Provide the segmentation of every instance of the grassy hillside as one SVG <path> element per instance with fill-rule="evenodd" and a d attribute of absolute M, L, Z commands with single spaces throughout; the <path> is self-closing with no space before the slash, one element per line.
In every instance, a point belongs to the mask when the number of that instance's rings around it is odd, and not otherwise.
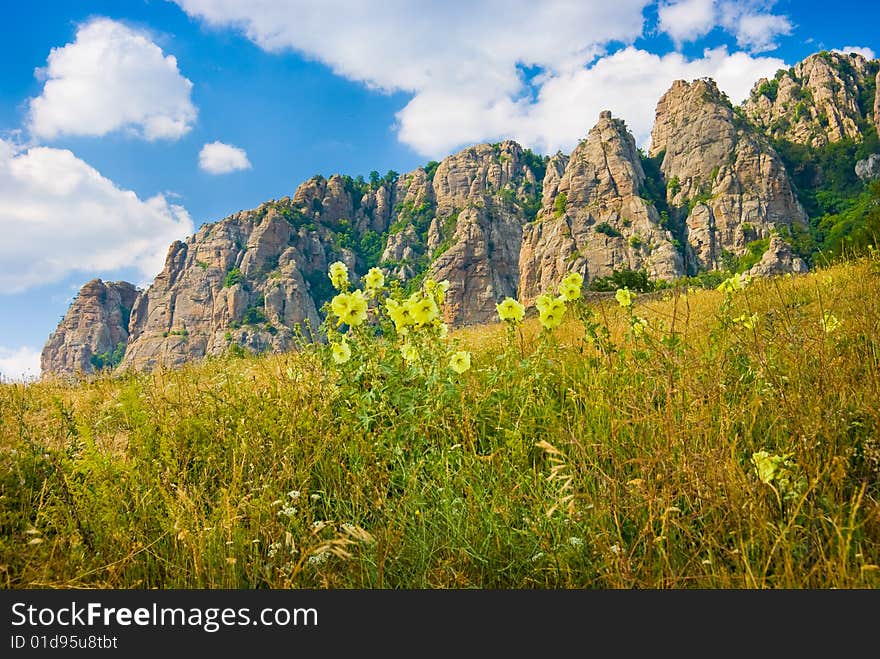
<path fill-rule="evenodd" d="M 554 587 L 880 587 L 880 257 L 874 256 L 803 276 L 754 282 L 741 291 L 663 291 L 665 297 L 637 298 L 632 309 L 607 301 L 570 304 L 560 327 L 543 333 L 536 317 L 521 325 L 473 328 L 419 343 L 419 356 L 406 363 L 393 340 L 351 336 L 352 358 L 336 365 L 328 347 L 284 355 L 222 358 L 151 374 L 105 376 L 74 386 L 56 382 L 0 385 L 0 584 L 4 587 L 193 587 L 541 588 Z M 448 367 L 450 351 L 470 350 L 471 368 L 460 374 Z"/>

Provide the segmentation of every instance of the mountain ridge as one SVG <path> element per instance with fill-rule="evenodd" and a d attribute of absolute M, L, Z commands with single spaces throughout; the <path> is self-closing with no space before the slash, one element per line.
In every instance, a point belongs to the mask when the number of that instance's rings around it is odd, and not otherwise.
<path fill-rule="evenodd" d="M 171 246 L 162 272 L 146 290 L 120 300 L 111 314 L 95 300 L 103 283 L 88 282 L 48 341 L 42 359 L 44 374 L 71 375 L 115 366 L 137 370 L 176 364 L 237 348 L 256 352 L 289 350 L 299 340 L 317 340 L 321 307 L 333 293 L 325 273 L 331 261 L 342 260 L 356 279 L 374 265 L 410 287 L 426 275 L 451 281 L 443 317 L 454 326 L 486 322 L 495 317 L 495 303 L 510 295 L 529 302 L 574 269 L 590 282 L 622 270 L 644 270 L 654 279 L 669 279 L 737 266 L 753 268 L 756 275 L 805 270 L 796 237 L 810 231 L 810 220 L 788 165 L 774 147 L 782 142 L 818 149 L 847 140 L 869 139 L 880 115 L 879 64 L 858 55 L 818 54 L 777 75 L 775 96 L 770 81 L 758 80 L 748 101 L 735 108 L 712 80 L 677 81 L 659 101 L 650 154 L 638 149 L 624 122 L 605 111 L 572 153 L 541 157 L 511 140 L 472 146 L 403 175 L 371 176 L 370 182 L 337 174 L 307 179 L 293 194 L 202 226 L 194 235 Z M 795 97 L 806 106 L 787 127 L 777 120 Z M 109 347 L 107 336 L 122 337 L 118 319 L 131 316 L 121 341 Z M 822 120 L 834 105 L 833 120 Z"/>

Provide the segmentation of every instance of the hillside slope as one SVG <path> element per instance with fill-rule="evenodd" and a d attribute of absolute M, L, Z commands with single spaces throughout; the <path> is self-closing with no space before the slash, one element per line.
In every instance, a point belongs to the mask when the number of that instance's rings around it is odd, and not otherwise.
<path fill-rule="evenodd" d="M 742 290 L 675 290 L 636 299 L 634 307 L 621 307 L 612 295 L 605 301 L 568 304 L 562 327 L 540 333 L 536 318 L 519 328 L 490 325 L 461 329 L 444 341 L 424 339 L 415 358 L 399 351 L 399 338 L 350 331 L 351 356 L 338 365 L 326 345 L 278 355 L 217 357 L 171 369 L 99 377 L 73 386 L 57 381 L 0 385 L 0 561 L 5 587 L 229 588 L 288 587 L 444 588 L 880 587 L 880 256 L 798 276 L 757 280 Z M 470 368 L 450 369 L 450 354 L 470 350 Z"/>

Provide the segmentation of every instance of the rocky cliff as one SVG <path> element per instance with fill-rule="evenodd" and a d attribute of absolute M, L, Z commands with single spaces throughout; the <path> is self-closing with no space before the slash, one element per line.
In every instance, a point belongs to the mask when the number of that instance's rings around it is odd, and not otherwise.
<path fill-rule="evenodd" d="M 443 161 L 437 169 L 431 185 L 437 206 L 427 237 L 427 247 L 432 260 L 428 275 L 438 280 L 447 279 L 450 283 L 444 315 L 447 321 L 455 324 L 485 322 L 496 316 L 495 304 L 505 297 L 516 295 L 519 276 L 519 257 L 523 223 L 526 218 L 526 206 L 536 198 L 539 188 L 535 173 L 526 161 L 524 150 L 515 142 L 507 141 L 494 145 L 483 144 L 466 150 Z"/>
<path fill-rule="evenodd" d="M 128 342 L 129 334 L 128 330 L 131 311 L 139 294 L 135 286 L 126 282 L 104 282 L 99 279 L 94 279 L 83 286 L 59 325 L 49 338 L 41 354 L 42 372 L 63 375 L 74 375 L 92 372 L 103 367 L 113 367 L 118 364 Z"/>
<path fill-rule="evenodd" d="M 875 129 L 880 136 L 880 66 L 878 66 L 878 71 L 876 76 L 874 85 L 875 91 L 874 109 L 873 109 Z"/>
<path fill-rule="evenodd" d="M 479 145 L 443 160 L 430 173 L 423 167 L 401 177 L 391 174 L 370 184 L 342 176 L 316 177 L 302 184 L 292 197 L 266 203 L 252 211 L 242 211 L 214 224 L 204 225 L 192 238 L 171 245 L 163 271 L 132 306 L 130 334 L 122 366 L 137 369 L 176 364 L 240 347 L 255 352 L 288 350 L 299 340 L 316 340 L 321 307 L 333 294 L 326 272 L 331 261 L 342 260 L 356 277 L 377 264 L 405 282 L 427 274 L 451 281 L 445 312 L 447 320 L 456 324 L 482 322 L 492 317 L 496 300 L 516 293 L 521 226 L 524 218 L 524 205 L 538 194 L 540 186 L 525 159 L 540 164 L 544 162 L 510 141 L 494 145 Z M 50 359 L 45 371 L 57 371 Z"/>
<path fill-rule="evenodd" d="M 876 83 L 880 66 L 877 60 L 870 61 L 855 53 L 822 52 L 809 57 L 788 70 L 780 70 L 773 80 L 762 79 L 755 86 L 750 97 L 743 106 L 750 121 L 761 128 L 773 139 L 784 139 L 792 142 L 818 147 L 845 139 L 860 140 L 865 126 L 872 124 L 880 126 L 880 97 Z"/>
<path fill-rule="evenodd" d="M 788 235 L 808 222 L 783 163 L 769 140 L 797 141 L 811 150 L 841 139 L 857 139 L 880 116 L 879 65 L 857 56 L 820 53 L 758 85 L 744 106 L 735 109 L 711 80 L 677 81 L 658 103 L 650 154 L 641 153 L 623 121 L 605 112 L 572 153 L 542 158 L 512 141 L 477 145 L 403 175 L 371 175 L 370 182 L 341 175 L 310 178 L 292 195 L 201 227 L 195 235 L 170 247 L 164 269 L 147 290 L 139 293 L 130 284 L 89 281 L 46 346 L 42 362 L 44 373 L 86 373 L 122 362 L 122 368 L 148 369 L 235 350 L 281 351 L 317 338 L 322 306 L 334 294 L 326 273 L 331 261 L 345 261 L 355 280 L 375 265 L 411 288 L 427 276 L 451 281 L 444 312 L 447 322 L 459 325 L 494 320 L 496 303 L 510 294 L 530 303 L 538 293 L 554 288 L 567 272 L 578 271 L 589 281 L 623 270 L 646 270 L 651 277 L 664 279 L 735 266 L 760 276 L 801 271 L 807 266 L 786 241 Z"/>
<path fill-rule="evenodd" d="M 646 269 L 653 278 L 670 279 L 683 274 L 683 262 L 670 231 L 661 225 L 661 218 L 653 202 L 643 197 L 646 177 L 634 139 L 621 120 L 612 118 L 611 112 L 603 112 L 597 124 L 568 158 L 558 158 L 548 165 L 543 185 L 542 207 L 536 219 L 524 226 L 520 257 L 519 295 L 524 302 L 531 302 L 540 293 L 554 287 L 568 271 L 578 271 L 588 280 L 623 269 L 638 270 Z"/>
<path fill-rule="evenodd" d="M 302 184 L 292 197 L 265 203 L 255 210 L 239 212 L 215 224 L 204 225 L 192 238 L 172 245 L 163 270 L 132 309 L 129 346 L 122 367 L 151 368 L 160 363 L 172 365 L 203 356 L 223 353 L 235 345 L 256 352 L 289 350 L 297 340 L 314 341 L 320 321 L 319 308 L 333 294 L 326 272 L 331 261 L 343 260 L 353 272 L 364 272 L 370 259 L 378 256 L 380 237 L 389 227 L 395 198 L 406 198 L 406 184 L 393 178 L 377 181 L 372 185 L 356 184 L 351 178 L 336 175 L 327 179 L 317 176 Z"/>
<path fill-rule="evenodd" d="M 688 272 L 719 269 L 729 257 L 744 254 L 748 245 L 794 225 L 807 226 L 807 217 L 796 197 L 788 174 L 780 158 L 762 135 L 747 122 L 737 115 L 729 101 L 711 80 L 703 79 L 689 83 L 678 80 L 658 102 L 650 155 L 662 159 L 660 168 L 667 183 L 667 200 L 674 220 L 685 228 L 687 247 L 686 252 Z"/>

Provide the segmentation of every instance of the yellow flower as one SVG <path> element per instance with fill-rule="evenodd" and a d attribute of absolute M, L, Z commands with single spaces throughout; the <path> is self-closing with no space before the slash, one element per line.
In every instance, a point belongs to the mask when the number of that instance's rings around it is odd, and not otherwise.
<path fill-rule="evenodd" d="M 581 287 L 572 283 L 562 282 L 559 287 L 558 291 L 560 295 L 568 301 L 573 301 L 578 300 L 581 296 Z"/>
<path fill-rule="evenodd" d="M 751 276 L 745 273 L 738 275 L 734 275 L 721 283 L 716 289 L 725 293 L 732 293 L 736 291 L 743 290 L 752 280 Z"/>
<path fill-rule="evenodd" d="M 418 359 L 419 355 L 417 348 L 410 344 L 406 343 L 400 346 L 400 351 L 403 358 L 407 363 L 412 363 Z"/>
<path fill-rule="evenodd" d="M 632 306 L 635 294 L 631 292 L 628 288 L 623 288 L 616 291 L 615 297 L 620 306 L 624 308 L 628 308 Z"/>
<path fill-rule="evenodd" d="M 836 330 L 841 324 L 841 323 L 834 314 L 826 310 L 823 314 L 823 327 L 826 333 L 830 334 Z"/>
<path fill-rule="evenodd" d="M 510 297 L 508 297 L 500 303 L 495 305 L 499 316 L 502 321 L 511 321 L 516 324 L 522 322 L 525 314 L 525 308 L 520 302 Z"/>
<path fill-rule="evenodd" d="M 645 332 L 648 326 L 648 322 L 645 318 L 638 317 L 633 318 L 632 327 L 633 334 L 636 336 L 642 336 Z"/>
<path fill-rule="evenodd" d="M 558 290 L 559 294 L 568 301 L 573 301 L 579 299 L 581 296 L 581 290 L 583 283 L 583 276 L 575 272 L 571 272 L 562 281 Z"/>
<path fill-rule="evenodd" d="M 346 341 L 342 341 L 341 343 L 333 344 L 331 348 L 333 360 L 337 364 L 342 364 L 346 362 L 350 359 L 352 352 L 350 347 Z"/>
<path fill-rule="evenodd" d="M 443 280 L 439 282 L 429 278 L 425 280 L 424 289 L 428 294 L 434 298 L 437 304 L 442 304 L 445 300 L 445 295 L 450 286 L 449 280 Z"/>
<path fill-rule="evenodd" d="M 438 328 L 438 332 L 439 338 L 444 339 L 448 336 L 448 331 L 449 329 L 447 323 L 439 323 Z"/>
<path fill-rule="evenodd" d="M 331 300 L 331 309 L 338 318 L 337 325 L 344 323 L 352 327 L 356 327 L 364 322 L 367 316 L 367 301 L 362 291 L 357 290 L 350 294 L 338 294 Z"/>
<path fill-rule="evenodd" d="M 369 293 L 373 294 L 384 286 L 384 273 L 378 268 L 373 266 L 364 277 L 364 281 L 366 288 Z"/>
<path fill-rule="evenodd" d="M 744 314 L 734 319 L 734 323 L 740 323 L 749 330 L 753 330 L 757 325 L 759 318 L 758 314 L 756 312 L 750 316 Z"/>
<path fill-rule="evenodd" d="M 579 287 L 583 285 L 584 278 L 580 273 L 576 272 L 571 272 L 563 279 L 563 283 L 567 283 L 575 285 Z"/>
<path fill-rule="evenodd" d="M 471 364 L 471 357 L 469 352 L 465 351 L 459 351 L 452 354 L 449 364 L 449 367 L 457 373 L 462 374 L 470 368 Z"/>
<path fill-rule="evenodd" d="M 546 310 L 553 302 L 555 298 L 548 294 L 543 294 L 538 296 L 536 300 L 535 305 L 539 312 Z"/>
<path fill-rule="evenodd" d="M 549 299 L 542 301 L 542 308 L 539 312 L 539 319 L 542 325 L 546 329 L 553 329 L 561 324 L 562 318 L 565 312 L 565 304 L 564 299 L 547 296 Z"/>
<path fill-rule="evenodd" d="M 386 309 L 390 318 L 394 322 L 396 331 L 399 332 L 403 331 L 407 325 L 412 323 L 412 319 L 409 307 L 407 303 L 402 304 L 398 301 L 393 299 L 388 299 L 386 302 Z"/>
<path fill-rule="evenodd" d="M 443 304 L 445 301 L 445 297 L 450 287 L 450 284 L 448 280 L 443 280 L 440 282 L 438 282 L 437 288 L 435 292 L 435 297 L 438 304 Z"/>
<path fill-rule="evenodd" d="M 328 275 L 334 288 L 341 291 L 346 289 L 349 285 L 348 272 L 347 266 L 342 261 L 336 261 L 330 265 Z"/>
<path fill-rule="evenodd" d="M 345 293 L 339 293 L 332 298 L 331 303 L 331 312 L 340 319 L 339 325 L 342 323 L 341 319 L 348 311 L 350 303 L 349 295 Z"/>
<path fill-rule="evenodd" d="M 414 321 L 417 325 L 422 326 L 430 323 L 435 319 L 439 317 L 439 310 L 434 299 L 428 296 L 424 296 L 413 300 L 409 301 L 409 307 L 410 313 Z"/>

